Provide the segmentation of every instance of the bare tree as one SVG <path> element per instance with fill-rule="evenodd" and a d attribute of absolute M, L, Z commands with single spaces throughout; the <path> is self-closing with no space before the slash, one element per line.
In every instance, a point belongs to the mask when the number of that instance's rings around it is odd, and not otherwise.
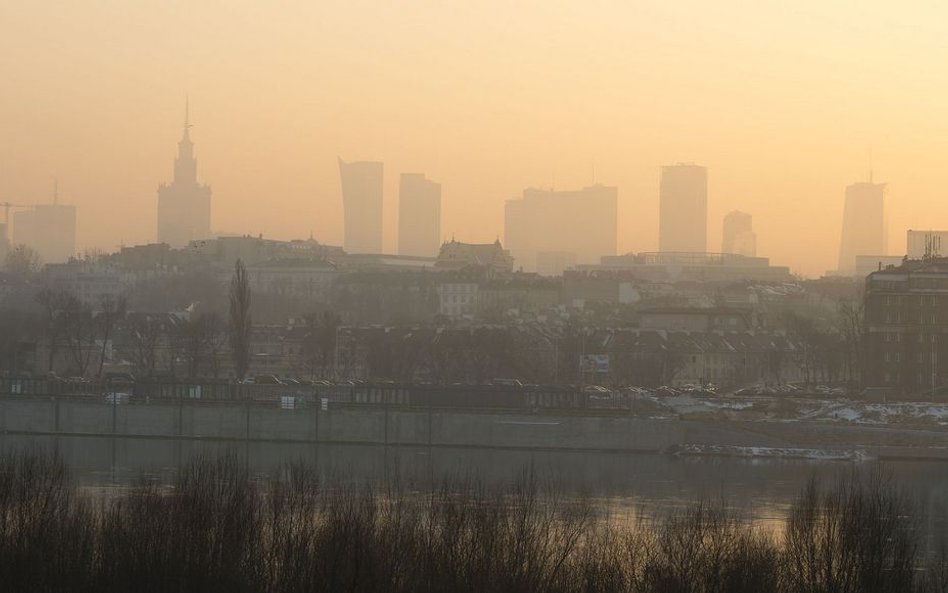
<path fill-rule="evenodd" d="M 178 349 L 185 361 L 187 377 L 194 378 L 200 375 L 202 365 L 209 361 L 216 369 L 216 357 L 219 351 L 220 322 L 218 317 L 212 313 L 204 313 L 178 325 L 176 329 L 176 337 L 179 344 Z"/>
<path fill-rule="evenodd" d="M 805 593 L 878 591 L 883 593 L 909 591 L 917 568 L 917 542 L 913 535 L 917 527 L 912 523 L 916 510 L 911 500 L 895 487 L 889 478 L 880 474 L 871 474 L 866 481 L 856 473 L 839 481 L 834 489 L 824 490 L 813 479 L 791 508 L 784 537 L 785 576 L 789 590 Z"/>
<path fill-rule="evenodd" d="M 64 340 L 64 333 L 65 327 L 63 314 L 68 298 L 66 292 L 56 292 L 46 289 L 39 293 L 36 298 L 37 302 L 43 307 L 45 322 L 45 338 L 48 350 L 47 371 L 53 371 L 56 355 L 61 344 Z"/>
<path fill-rule="evenodd" d="M 21 276 L 31 276 L 35 274 L 40 270 L 42 263 L 38 253 L 32 248 L 24 244 L 18 244 L 9 251 L 6 257 L 5 266 L 8 273 Z"/>
<path fill-rule="evenodd" d="M 140 371 L 150 378 L 154 376 L 157 366 L 158 350 L 163 331 L 162 323 L 150 315 L 145 315 L 135 319 L 131 326 L 129 334 L 133 342 L 133 356 Z"/>
<path fill-rule="evenodd" d="M 213 378 L 217 379 L 219 376 L 221 355 L 228 341 L 228 337 L 223 320 L 215 311 L 202 315 L 203 327 L 205 334 L 208 362 L 209 361 Z"/>
<path fill-rule="evenodd" d="M 251 293 L 245 265 L 240 258 L 235 263 L 234 274 L 231 281 L 229 298 L 230 330 L 230 343 L 234 357 L 236 377 L 239 381 L 245 377 L 249 367 L 250 349 L 250 342 L 252 323 L 250 311 L 251 307 Z"/>
<path fill-rule="evenodd" d="M 847 372 L 847 378 L 851 386 L 857 386 L 862 380 L 863 364 L 862 348 L 864 338 L 863 325 L 864 307 L 861 301 L 841 301 L 838 307 L 837 328 L 845 345 L 845 365 Z"/>
<path fill-rule="evenodd" d="M 124 297 L 115 298 L 111 296 L 104 296 L 100 301 L 100 309 L 97 319 L 101 335 L 102 344 L 97 377 L 101 378 L 105 359 L 116 321 L 124 317 L 126 310 L 126 301 Z"/>
<path fill-rule="evenodd" d="M 310 314 L 305 317 L 307 332 L 303 339 L 299 354 L 307 374 L 311 380 L 318 376 L 322 378 L 329 377 L 336 364 L 336 342 L 341 321 L 338 315 L 328 310 L 320 314 Z"/>
<path fill-rule="evenodd" d="M 20 356 L 21 347 L 27 342 L 32 340 L 43 331 L 43 320 L 40 313 L 31 309 L 25 310 L 5 308 L 0 311 L 0 370 L 18 371 L 23 363 Z"/>
<path fill-rule="evenodd" d="M 63 335 L 74 366 L 75 373 L 79 376 L 85 376 L 90 366 L 97 333 L 91 307 L 81 302 L 79 298 L 71 294 L 66 294 L 64 305 L 60 318 L 64 325 Z"/>

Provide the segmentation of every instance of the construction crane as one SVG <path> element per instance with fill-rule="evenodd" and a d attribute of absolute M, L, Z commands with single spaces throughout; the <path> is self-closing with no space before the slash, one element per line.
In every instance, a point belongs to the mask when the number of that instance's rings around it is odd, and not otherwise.
<path fill-rule="evenodd" d="M 15 204 L 8 202 L 0 202 L 0 206 L 4 206 L 4 224 L 9 225 L 9 216 L 11 208 L 31 208 L 31 205 Z"/>

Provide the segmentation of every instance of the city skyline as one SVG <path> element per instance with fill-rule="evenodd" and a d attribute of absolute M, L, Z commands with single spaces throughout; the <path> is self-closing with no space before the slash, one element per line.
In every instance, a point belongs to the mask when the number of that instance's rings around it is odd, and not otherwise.
<path fill-rule="evenodd" d="M 530 11 L 489 2 L 463 11 L 410 4 L 365 11 L 343 5 L 286 10 L 260 5 L 220 10 L 209 5 L 50 6 L 8 3 L 0 9 L 4 56 L 30 55 L 32 59 L 4 61 L 9 90 L 0 101 L 6 140 L 0 148 L 0 198 L 15 203 L 43 203 L 50 178 L 57 175 L 81 213 L 77 249 L 106 249 L 154 241 L 155 184 L 167 179 L 168 146 L 180 139 L 180 104 L 189 92 L 200 138 L 201 176 L 215 185 L 214 232 L 289 238 L 314 236 L 329 244 L 342 244 L 342 215 L 335 155 L 365 156 L 384 161 L 391 171 L 423 171 L 445 187 L 441 234 L 486 243 L 503 232 L 503 202 L 526 187 L 581 188 L 600 178 L 619 188 L 618 253 L 656 249 L 660 166 L 680 161 L 697 161 L 710 168 L 709 245 L 721 244 L 719 220 L 733 208 L 754 213 L 759 252 L 812 278 L 836 267 L 843 210 L 841 188 L 867 176 L 871 150 L 877 177 L 890 181 L 889 234 L 895 238 L 910 228 L 945 227 L 942 132 L 948 122 L 940 107 L 948 96 L 948 84 L 936 66 L 948 54 L 931 11 L 869 3 L 856 14 L 836 2 L 814 7 L 755 6 L 740 11 L 690 3 L 673 7 L 655 3 L 599 11 L 586 8 L 541 6 Z M 396 202 L 385 202 L 384 250 L 397 249 Z M 397 195 L 398 176 L 387 176 L 384 194 Z M 798 228 L 810 231 L 806 246 L 794 239 Z"/>
<path fill-rule="evenodd" d="M 351 253 L 366 253 L 433 256 L 448 237 L 435 238 L 441 232 L 441 185 L 418 173 L 399 173 L 396 223 L 387 222 L 393 199 L 385 200 L 384 163 L 377 161 L 346 161 L 337 156 L 345 230 L 340 244 Z M 253 235 L 211 231 L 211 186 L 197 182 L 197 162 L 190 137 L 189 106 L 186 100 L 183 133 L 179 141 L 172 183 L 159 185 L 158 214 L 158 234 L 155 240 L 136 244 L 166 243 L 175 248 L 186 247 L 189 241 L 221 236 Z M 708 168 L 690 162 L 662 166 L 659 187 L 658 252 L 715 253 L 708 244 Z M 858 257 L 919 257 L 911 241 L 913 234 L 938 232 L 907 229 L 909 240 L 905 253 L 888 251 L 889 227 L 883 201 L 889 183 L 873 183 L 871 170 L 869 182 L 856 182 L 846 186 L 838 265 L 826 273 L 850 275 L 860 266 L 843 264 Z M 547 212 L 541 207 L 544 196 L 550 204 L 567 204 L 570 199 L 579 200 L 563 220 L 583 223 L 576 229 L 592 231 L 604 221 L 614 228 L 619 189 L 597 183 L 579 190 L 559 190 L 530 187 L 523 190 L 521 199 L 505 200 L 504 242 L 509 242 L 512 220 L 517 221 L 514 233 L 524 233 L 523 219 L 531 218 L 534 225 L 562 217 L 562 206 Z M 598 263 L 598 257 L 616 255 L 617 236 L 600 228 L 580 241 L 605 247 L 601 249 L 569 247 L 579 240 L 576 235 L 560 243 L 542 238 L 543 247 L 514 245 L 521 253 L 518 264 L 527 271 L 542 269 L 565 269 L 574 265 Z M 750 214 L 734 209 L 723 216 L 722 253 L 756 256 L 757 234 L 753 231 Z M 2 225 L 2 236 L 10 241 L 7 247 L 22 243 L 35 247 L 37 241 L 27 219 L 42 211 L 46 204 L 16 204 L 10 223 Z M 56 238 L 73 246 L 69 256 L 45 256 L 41 261 L 61 261 L 80 253 L 100 251 L 96 248 L 83 250 L 76 247 L 76 206 L 67 205 L 72 212 L 70 236 Z M 586 198 L 609 201 L 608 209 L 594 208 L 600 220 L 589 225 L 582 221 L 590 204 L 580 204 Z M 395 247 L 384 240 L 386 227 L 397 223 L 398 241 Z M 196 224 L 186 228 L 161 222 L 191 217 Z M 17 240 L 16 218 L 24 220 L 20 237 L 31 236 L 27 241 Z M 528 216 L 511 216 L 511 208 L 518 205 Z M 863 224 L 866 215 L 874 221 L 870 228 Z M 348 202 L 353 214 L 347 219 L 344 213 Z M 421 237 L 412 236 L 411 228 L 419 228 Z M 58 179 L 52 206 L 58 202 Z M 565 230 L 549 235 L 557 237 L 566 236 Z M 169 197 L 174 199 L 173 209 L 168 204 Z M 663 227 L 668 238 L 663 245 Z M 402 247 L 407 235 L 409 248 Z M 411 222 L 406 225 L 406 213 Z"/>

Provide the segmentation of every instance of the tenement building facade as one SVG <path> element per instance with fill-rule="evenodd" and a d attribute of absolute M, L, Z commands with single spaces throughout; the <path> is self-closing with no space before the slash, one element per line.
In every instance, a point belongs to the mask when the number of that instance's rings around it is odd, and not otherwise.
<path fill-rule="evenodd" d="M 948 258 L 930 258 L 919 260 L 906 260 L 899 266 L 891 266 L 868 275 L 865 292 L 865 326 L 863 375 L 865 387 L 883 388 L 902 395 L 911 395 L 926 399 L 939 396 L 948 373 Z"/>

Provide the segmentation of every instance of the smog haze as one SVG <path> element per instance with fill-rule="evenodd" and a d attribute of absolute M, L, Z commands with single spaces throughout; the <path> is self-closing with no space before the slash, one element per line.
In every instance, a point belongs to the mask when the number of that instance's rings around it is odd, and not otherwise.
<path fill-rule="evenodd" d="M 337 158 L 385 162 L 385 251 L 395 251 L 399 173 L 422 172 L 442 185 L 442 237 L 486 243 L 504 235 L 504 203 L 529 187 L 572 189 L 598 182 L 618 187 L 618 253 L 657 250 L 659 175 L 663 165 L 689 161 L 708 167 L 708 245 L 721 245 L 721 219 L 734 209 L 753 213 L 759 253 L 806 276 L 817 276 L 837 266 L 845 186 L 858 181 L 887 182 L 889 250 L 900 254 L 905 229 L 945 227 L 948 72 L 947 10 L 941 3 L 835 2 L 820 3 L 684 2 L 451 2 L 58 2 L 6 0 L 0 4 L 0 130 L 0 200 L 33 204 L 48 201 L 57 177 L 61 199 L 79 208 L 77 247 L 102 250 L 155 241 L 156 186 L 170 179 L 188 96 L 199 179 L 213 186 L 212 231 L 286 239 L 310 237 L 338 246 L 343 242 L 342 203 Z"/>

